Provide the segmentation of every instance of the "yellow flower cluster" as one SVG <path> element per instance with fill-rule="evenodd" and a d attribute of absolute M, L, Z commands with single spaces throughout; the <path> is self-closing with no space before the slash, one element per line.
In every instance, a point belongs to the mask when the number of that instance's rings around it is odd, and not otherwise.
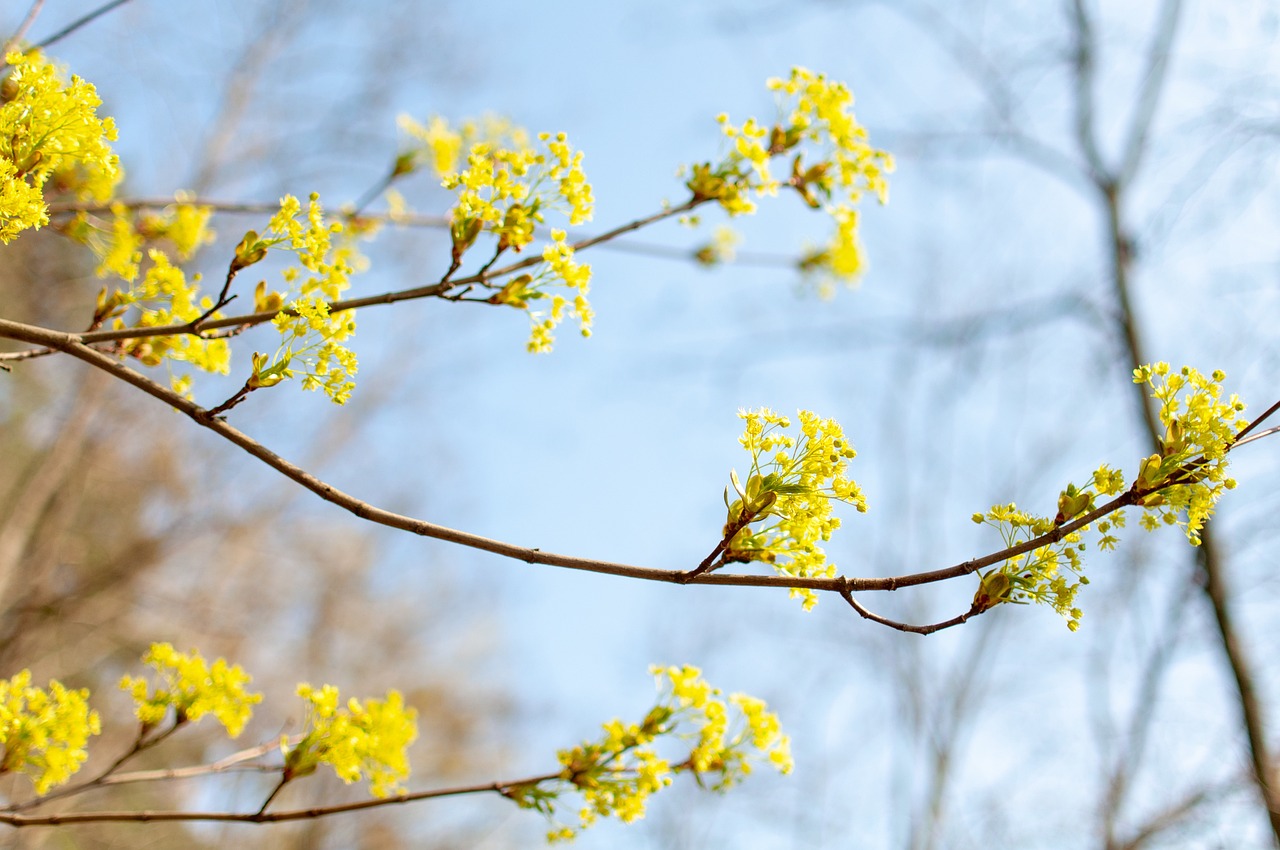
<path fill-rule="evenodd" d="M 857 455 L 837 422 L 804 410 L 798 412 L 800 431 L 795 437 L 784 433 L 792 424 L 790 419 L 767 408 L 738 412 L 747 425 L 739 443 L 752 455 L 751 468 L 744 488 L 735 471 L 730 475 L 737 498 L 730 502 L 728 487 L 724 493 L 728 516 L 725 526 L 726 544 L 721 563 L 763 561 L 772 564 L 781 576 L 834 577 L 836 568 L 828 562 L 819 542 L 828 540 L 841 521 L 832 515 L 832 501 L 848 503 L 861 512 L 866 512 L 866 500 L 859 486 L 847 476 L 848 462 Z M 815 606 L 818 597 L 812 590 L 792 588 L 791 597 L 802 599 L 806 611 Z"/>
<path fill-rule="evenodd" d="M 784 774 L 792 770 L 789 739 L 782 733 L 776 717 L 762 700 L 742 694 L 733 694 L 727 700 L 704 680 L 698 667 L 652 667 L 661 697 L 640 723 L 625 724 L 617 718 L 603 725 L 604 737 L 558 753 L 562 770 L 557 782 L 513 788 L 508 795 L 522 807 L 534 808 L 553 819 L 559 797 L 575 790 L 583 796 L 577 826 L 556 825 L 547 835 L 549 841 L 568 841 L 603 817 L 614 817 L 627 824 L 644 816 L 650 796 L 671 784 L 675 773 L 692 772 L 701 786 L 723 791 L 749 774 L 756 761 L 765 761 Z M 655 746 L 663 737 L 689 745 L 688 755 L 675 763 L 660 757 Z M 708 787 L 703 777 L 714 776 Z"/>
<path fill-rule="evenodd" d="M 82 212 L 66 228 L 67 235 L 87 245 L 99 260 L 98 277 L 115 276 L 132 283 L 138 275 L 143 258 L 143 245 L 166 240 L 171 244 L 180 260 L 188 260 L 204 245 L 213 241 L 215 235 L 208 225 L 213 208 L 192 203 L 188 195 L 179 192 L 175 202 L 158 213 L 131 210 L 121 203 L 113 204 L 111 224 L 100 223 Z"/>
<path fill-rule="evenodd" d="M 458 195 L 450 214 L 453 270 L 485 231 L 496 237 L 494 258 L 508 249 L 520 253 L 536 239 L 536 226 L 545 223 L 548 210 L 562 212 L 572 226 L 590 220 L 594 204 L 592 189 L 582 168 L 583 154 L 570 146 L 564 133 L 538 135 L 534 145 L 526 131 L 501 118 L 487 116 L 479 122 L 466 121 L 456 130 L 436 115 L 425 125 L 401 115 L 400 126 L 419 143 L 397 160 L 396 174 L 412 172 L 425 159 L 442 178 L 442 186 Z M 532 273 L 522 274 L 499 286 L 484 284 L 497 290 L 487 299 L 489 303 L 509 305 L 528 312 L 532 328 L 527 348 L 531 353 L 547 353 L 554 347 L 554 329 L 566 315 L 578 318 L 583 336 L 589 336 L 593 313 L 587 300 L 590 266 L 576 263 L 563 230 L 553 230 L 551 243 L 542 250 L 543 261 Z M 551 298 L 549 310 L 535 310 L 529 302 Z M 553 295 L 547 290 L 562 285 L 570 292 Z M 463 168 L 458 169 L 464 149 L 467 153 Z M 391 201 L 399 208 L 401 199 L 393 195 Z"/>
<path fill-rule="evenodd" d="M 114 329 L 157 327 L 191 322 L 203 316 L 213 305 L 212 298 L 200 295 L 199 274 L 188 280 L 182 269 L 173 265 L 167 254 L 157 248 L 147 251 L 150 264 L 140 282 L 135 282 L 126 290 L 117 290 L 108 295 L 105 288 L 100 292 L 94 318 L 96 324 L 112 318 Z M 180 361 L 206 372 L 226 374 L 230 366 L 230 347 L 225 339 L 208 339 L 192 334 L 125 339 L 121 343 L 121 353 L 135 358 L 145 365 L 154 367 L 166 362 Z M 185 393 L 190 389 L 190 375 L 174 375 L 171 380 L 175 391 Z M 125 321 L 124 314 L 131 308 L 137 308 L 139 314 L 131 321 Z M 136 281 L 137 268 L 134 264 L 132 272 Z M 117 273 L 128 271 L 118 267 Z"/>
<path fill-rule="evenodd" d="M 52 786 L 64 783 L 77 772 L 87 757 L 85 747 L 89 737 L 100 733 L 99 715 L 88 707 L 88 690 L 69 690 L 57 681 L 51 681 L 47 690 L 31 686 L 30 670 L 23 670 L 11 679 L 0 681 L 0 773 L 26 773 L 31 777 L 36 793 L 43 796 Z"/>
<path fill-rule="evenodd" d="M 0 243 L 7 243 L 26 228 L 39 227 L 48 222 L 43 192 L 51 176 L 60 190 L 73 192 L 78 198 L 107 200 L 122 177 L 119 161 L 107 143 L 116 139 L 116 128 L 111 118 L 98 118 L 96 111 L 101 102 L 93 85 L 73 75 L 67 83 L 58 69 L 37 51 L 8 53 L 4 60 L 11 68 L 0 89 Z"/>
<path fill-rule="evenodd" d="M 561 211 L 573 226 L 591 219 L 594 204 L 591 188 L 582 169 L 583 154 L 569 146 L 564 133 L 538 135 L 542 150 L 526 144 L 507 147 L 479 141 L 470 147 L 464 169 L 444 176 L 443 186 L 456 193 L 459 198 L 450 212 L 454 262 L 458 262 L 484 230 L 497 236 L 497 253 L 509 248 L 518 252 L 534 240 L 534 225 L 545 222 L 545 211 Z"/>
<path fill-rule="evenodd" d="M 320 295 L 330 300 L 337 300 L 350 286 L 350 276 L 366 267 L 366 261 L 356 249 L 354 243 L 343 238 L 349 229 L 341 221 L 327 221 L 317 193 L 311 193 L 304 221 L 298 219 L 302 214 L 300 202 L 290 194 L 280 200 L 280 210 L 272 216 L 265 233 L 259 238 L 255 233 L 256 246 L 263 249 L 276 248 L 297 253 L 299 265 L 286 268 L 283 274 L 285 283 L 303 296 Z"/>
<path fill-rule="evenodd" d="M 398 117 L 399 127 L 416 142 L 403 153 L 397 163 L 399 173 L 408 173 L 416 169 L 423 160 L 429 162 L 436 175 L 443 179 L 455 173 L 463 152 L 479 142 L 493 146 L 519 149 L 529 147 L 529 133 L 502 116 L 487 114 L 478 119 L 467 119 L 461 122 L 456 130 L 451 128 L 447 119 L 437 115 L 431 116 L 425 125 L 404 114 Z"/>
<path fill-rule="evenodd" d="M 342 344 L 354 334 L 356 326 L 353 309 L 331 314 L 327 301 L 336 300 L 350 285 L 350 275 L 364 268 L 364 260 L 350 239 L 351 229 L 338 222 L 326 222 L 317 194 L 311 195 L 304 222 L 300 203 L 294 196 L 285 196 L 262 237 L 250 230 L 237 248 L 237 262 L 242 267 L 261 261 L 271 247 L 296 252 L 300 264 L 284 269 L 284 279 L 288 288 L 300 296 L 274 317 L 273 323 L 283 339 L 272 357 L 255 352 L 250 387 L 272 386 L 300 373 L 304 390 L 322 390 L 336 404 L 345 404 L 354 390 L 358 361 L 355 354 Z M 255 297 L 255 310 L 279 310 L 284 304 L 284 293 L 268 292 L 264 283 L 259 284 Z"/>
<path fill-rule="evenodd" d="M 543 261 L 532 274 L 523 274 L 509 281 L 489 300 L 493 303 L 508 304 L 528 311 L 531 323 L 531 334 L 526 348 L 531 353 L 550 353 L 554 343 L 554 330 L 567 314 L 578 320 L 582 337 L 590 337 L 594 313 L 588 301 L 591 266 L 574 261 L 574 250 L 566 241 L 566 233 L 562 230 L 552 230 L 552 243 L 543 248 Z M 560 293 L 551 294 L 551 309 L 545 313 L 532 308 L 529 302 L 547 299 L 550 288 L 562 285 L 572 296 L 572 301 Z"/>
<path fill-rule="evenodd" d="M 800 264 L 801 271 L 822 275 L 822 292 L 830 293 L 834 281 L 853 282 L 863 269 L 862 251 L 858 239 L 858 217 L 854 208 L 865 192 L 874 193 L 882 203 L 887 202 L 887 176 L 894 168 L 892 156 L 867 144 L 867 133 L 852 113 L 853 97 L 847 86 L 797 66 L 787 79 L 771 78 L 766 85 L 781 96 L 779 120 L 771 126 L 750 117 L 740 125 L 732 123 L 726 113 L 716 117 L 722 132 L 732 143 L 731 151 L 718 163 L 699 163 L 691 167 L 686 184 L 696 200 L 714 200 L 732 216 L 755 212 L 753 197 L 776 194 L 782 186 L 794 189 L 811 208 L 826 210 L 837 226 L 829 244 L 808 254 Z M 771 170 L 772 158 L 791 156 L 791 174 L 783 182 Z"/>
<path fill-rule="evenodd" d="M 1247 422 L 1241 415 L 1246 406 L 1234 393 L 1223 401 L 1221 384 L 1225 377 L 1223 371 L 1214 371 L 1208 378 L 1189 366 L 1174 373 L 1166 362 L 1135 368 L 1134 382 L 1151 386 L 1151 395 L 1160 404 L 1159 417 L 1166 430 L 1157 453 L 1143 459 L 1135 486 L 1142 492 L 1152 492 L 1141 503 L 1149 510 L 1142 517 L 1143 526 L 1150 530 L 1162 524 L 1182 525 L 1192 545 L 1199 545 L 1201 529 L 1224 491 L 1236 487 L 1236 482 L 1226 476 L 1228 461 L 1226 452 Z M 1177 470 L 1189 464 L 1192 469 L 1182 472 Z"/>
<path fill-rule="evenodd" d="M 983 575 L 972 605 L 977 613 L 1004 602 L 1026 604 L 1031 602 L 1049 604 L 1066 619 L 1070 631 L 1078 630 L 1082 612 L 1074 603 L 1080 586 L 1090 582 L 1083 572 L 1081 553 L 1084 547 L 1083 536 L 1091 528 L 1087 526 L 1066 535 L 1058 541 L 1008 559 L 999 567 Z M 971 517 L 975 523 L 991 525 L 1002 534 L 1006 548 L 1048 533 L 1058 524 L 1052 519 L 1020 511 L 1014 503 L 993 506 L 986 514 L 976 513 Z M 1124 514 L 1118 512 L 1098 526 L 1102 537 L 1099 548 L 1111 548 L 1116 540 L 1108 534 L 1112 527 L 1124 527 Z M 1094 494 L 1084 491 L 1076 494 L 1073 486 L 1063 492 L 1085 500 L 1086 506 L 1066 519 L 1086 511 Z"/>
<path fill-rule="evenodd" d="M 209 664 L 198 652 L 180 653 L 169 643 L 153 643 L 141 659 L 157 672 L 159 680 L 153 687 L 144 677 L 124 676 L 119 687 L 129 692 L 136 704 L 135 714 L 146 728 L 158 727 L 172 708 L 176 724 L 197 721 L 207 714 L 211 714 L 224 726 L 231 738 L 239 735 L 252 713 L 252 706 L 261 701 L 263 695 L 249 692 L 246 687 L 252 678 L 238 665 L 229 665 L 222 657 Z"/>
<path fill-rule="evenodd" d="M 1144 512 L 1140 523 L 1150 531 L 1163 525 L 1183 525 L 1191 545 L 1200 543 L 1200 531 L 1224 491 L 1235 487 L 1235 481 L 1226 477 L 1227 450 L 1247 423 L 1240 415 L 1246 406 L 1235 394 L 1222 401 L 1223 372 L 1217 370 L 1208 378 L 1189 366 L 1173 373 L 1167 363 L 1142 366 L 1134 371 L 1134 382 L 1151 386 L 1151 395 L 1160 405 L 1159 419 L 1166 429 L 1159 452 L 1143 459 L 1132 487 Z M 1003 602 L 1049 604 L 1065 618 L 1071 631 L 1078 629 L 1082 614 L 1074 601 L 1080 586 L 1089 583 L 1082 566 L 1083 536 L 1093 524 L 1087 524 L 1054 542 L 1014 557 L 982 576 L 973 609 L 983 611 Z M 998 528 L 1008 548 L 1047 534 L 1057 527 L 1093 510 L 1097 496 L 1114 496 L 1126 488 L 1124 473 L 1102 464 L 1082 489 L 1070 484 L 1059 494 L 1057 514 L 1052 519 L 1022 512 L 1013 504 L 993 506 L 987 513 L 974 513 L 973 522 Z M 1098 549 L 1113 550 L 1119 541 L 1111 532 L 1125 526 L 1124 510 L 1116 510 L 1097 522 Z"/>
<path fill-rule="evenodd" d="M 290 747 L 286 738 L 281 745 L 285 760 L 286 780 L 312 774 L 321 763 L 329 764 L 344 782 L 350 784 L 365 776 L 370 781 L 371 791 L 376 797 L 385 797 L 402 789 L 400 784 L 411 773 L 406 750 L 417 737 L 416 710 L 405 707 L 403 697 L 396 691 L 389 691 L 385 700 L 369 699 L 364 704 L 353 698 L 340 708 L 338 689 L 328 684 L 318 689 L 302 683 L 296 693 L 309 703 L 307 727 L 300 742 Z"/>
<path fill-rule="evenodd" d="M 279 312 L 272 321 L 282 336 L 282 342 L 271 360 L 256 352 L 253 357 L 254 372 L 249 381 L 252 387 L 272 386 L 287 378 L 302 374 L 304 390 L 321 390 L 337 404 L 345 404 L 356 386 L 353 377 L 358 367 L 357 358 L 352 351 L 341 344 L 355 332 L 354 311 L 344 311 L 331 317 L 328 304 L 322 297 L 313 295 L 297 299 L 289 305 L 289 310 Z"/>

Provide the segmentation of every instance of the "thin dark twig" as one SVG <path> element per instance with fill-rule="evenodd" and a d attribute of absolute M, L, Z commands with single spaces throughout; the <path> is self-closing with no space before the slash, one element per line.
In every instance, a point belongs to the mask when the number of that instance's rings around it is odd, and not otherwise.
<path fill-rule="evenodd" d="M 6 807 L 9 812 L 17 812 L 36 807 L 57 799 L 74 795 L 105 784 L 109 777 L 125 763 L 141 753 L 158 745 L 177 731 L 185 723 L 176 721 L 170 727 L 148 738 L 145 737 L 148 728 L 142 727 L 132 746 L 109 765 L 92 778 L 76 784 L 67 786 L 28 801 Z"/>
<path fill-rule="evenodd" d="M 456 288 L 479 284 L 520 271 L 543 262 L 541 255 L 526 258 L 482 275 L 472 275 L 456 279 L 446 278 L 434 284 L 359 298 L 331 302 L 328 306 L 332 315 L 345 310 L 440 296 Z M 582 251 L 627 233 L 676 215 L 691 211 L 707 201 L 695 199 L 652 215 L 632 221 L 596 236 L 583 239 L 571 246 L 575 252 Z M 96 331 L 79 335 L 76 341 L 86 344 L 158 336 L 168 336 L 192 332 L 183 323 L 162 326 Z M 272 320 L 280 311 L 261 311 L 261 312 L 207 321 L 202 326 L 202 330 L 214 330 L 222 328 L 258 325 Z M 459 262 L 451 267 L 450 275 L 456 268 Z"/>
<path fill-rule="evenodd" d="M 264 814 L 270 804 L 290 780 L 290 776 L 286 773 L 279 781 L 265 799 L 257 813 L 259 815 Z"/>
<path fill-rule="evenodd" d="M 1249 441 L 1241 439 L 1245 437 L 1264 421 L 1275 413 L 1280 407 L 1280 400 L 1278 400 L 1259 416 L 1237 433 L 1235 441 L 1233 443 L 1233 447 L 1241 445 Z M 1262 436 L 1261 434 L 1250 439 L 1256 439 Z M 1269 429 L 1268 433 L 1275 430 L 1276 429 Z"/>
<path fill-rule="evenodd" d="M 360 195 L 351 211 L 353 215 L 358 215 L 384 191 L 390 187 L 401 173 L 393 168 Z"/>
<path fill-rule="evenodd" d="M 950 619 L 937 623 L 921 626 L 909 624 L 893 620 L 877 614 L 862 606 L 848 590 L 839 593 L 861 617 L 902 632 L 924 635 L 928 635 L 941 630 L 963 624 L 974 616 L 984 612 L 975 605 L 967 612 Z"/>
<path fill-rule="evenodd" d="M 102 6 L 80 18 L 40 42 L 37 46 L 42 49 L 46 48 L 57 42 L 101 16 L 130 1 L 128 0 L 111 0 Z"/>

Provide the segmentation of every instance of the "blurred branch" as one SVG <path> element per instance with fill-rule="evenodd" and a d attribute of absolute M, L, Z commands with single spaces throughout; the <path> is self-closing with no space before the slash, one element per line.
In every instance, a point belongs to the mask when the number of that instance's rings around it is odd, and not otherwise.
<path fill-rule="evenodd" d="M 3 49 L 0 53 L 0 61 L 23 40 L 26 34 L 38 16 L 46 0 L 34 0 L 25 17 L 18 27 L 5 43 Z"/>
<path fill-rule="evenodd" d="M 1181 10 L 1181 0 L 1165 0 L 1161 7 L 1157 29 L 1147 54 L 1146 66 L 1141 89 L 1116 177 L 1117 181 L 1123 184 L 1129 183 L 1136 174 L 1145 150 L 1156 110 L 1161 98 L 1166 80 L 1169 60 Z"/>
<path fill-rule="evenodd" d="M 1239 782 L 1234 781 L 1214 787 L 1203 788 L 1186 796 L 1181 800 L 1167 807 L 1147 821 L 1131 836 L 1122 842 L 1108 845 L 1108 850 L 1140 850 L 1169 830 L 1181 824 L 1201 806 L 1236 789 Z"/>
<path fill-rule="evenodd" d="M 39 48 L 44 49 L 70 35 L 79 29 L 95 20 L 101 16 L 130 1 L 128 0 L 112 0 L 69 24 L 37 44 Z"/>
<path fill-rule="evenodd" d="M 1097 184 L 1104 184 L 1111 180 L 1101 156 L 1096 139 L 1095 114 L 1096 106 L 1094 90 L 1095 82 L 1096 41 L 1084 0 L 1071 0 L 1070 15 L 1072 37 L 1072 59 L 1075 78 L 1074 97 L 1074 125 L 1077 144 L 1089 167 L 1092 180 Z"/>
<path fill-rule="evenodd" d="M 1179 0 L 1168 0 L 1163 4 L 1157 30 L 1148 53 L 1147 71 L 1129 132 L 1122 166 L 1115 174 L 1108 173 L 1099 155 L 1094 118 L 1094 64 L 1096 41 L 1083 0 L 1072 0 L 1072 32 L 1075 51 L 1073 96 L 1075 106 L 1077 141 L 1081 152 L 1093 169 L 1096 185 L 1103 202 L 1106 225 L 1105 250 L 1110 261 L 1112 289 L 1119 309 L 1119 330 L 1132 369 L 1148 361 L 1131 300 L 1131 273 L 1135 258 L 1133 240 L 1121 209 L 1130 177 L 1138 171 L 1147 148 L 1146 139 L 1161 97 L 1180 8 Z M 1232 676 L 1239 701 L 1241 726 L 1245 732 L 1256 787 L 1270 824 L 1274 846 L 1280 847 L 1280 793 L 1271 787 L 1271 763 L 1261 699 L 1256 689 L 1254 668 L 1237 631 L 1226 585 L 1226 564 L 1211 523 L 1202 530 L 1202 545 L 1196 549 L 1196 558 L 1204 578 L 1203 589 L 1212 610 L 1223 655 Z M 1139 388 L 1135 397 L 1140 407 L 1148 444 L 1156 451 L 1163 433 L 1149 399 Z M 1237 436 L 1243 437 L 1256 426 L 1252 424 Z M 1274 404 L 1258 423 L 1275 409 Z"/>
<path fill-rule="evenodd" d="M 1142 668 L 1142 672 L 1132 703 L 1132 708 L 1122 750 L 1112 761 L 1102 804 L 1102 814 L 1106 850 L 1118 850 L 1116 835 L 1121 816 L 1133 779 L 1138 773 L 1144 758 L 1156 713 L 1160 686 L 1175 657 L 1175 650 L 1184 631 L 1185 611 L 1193 589 L 1192 582 L 1184 582 L 1174 595 L 1165 618 L 1165 628 L 1153 639 L 1154 648 Z M 1191 796 L 1199 797 L 1203 791 Z"/>

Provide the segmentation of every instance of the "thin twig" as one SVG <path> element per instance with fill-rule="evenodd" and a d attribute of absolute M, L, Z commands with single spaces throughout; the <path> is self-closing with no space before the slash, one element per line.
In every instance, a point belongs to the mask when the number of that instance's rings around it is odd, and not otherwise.
<path fill-rule="evenodd" d="M 44 49 L 59 41 L 99 17 L 130 1 L 128 0 L 111 0 L 109 2 L 73 22 L 42 41 L 37 46 Z"/>
<path fill-rule="evenodd" d="M 312 819 L 339 814 L 431 799 L 472 794 L 495 793 L 508 798 L 515 789 L 551 781 L 560 778 L 560 773 L 556 772 L 509 782 L 496 782 L 408 793 L 382 798 L 329 806 L 271 812 L 236 813 L 232 812 L 165 811 L 94 811 L 39 816 L 0 814 L 0 823 L 16 827 L 41 826 L 56 826 L 75 823 L 130 822 L 136 823 L 155 822 L 212 821 L 217 822 L 272 823 Z"/>
<path fill-rule="evenodd" d="M 153 748 L 176 732 L 184 723 L 174 721 L 173 725 L 149 738 L 144 737 L 148 729 L 144 726 L 140 731 L 132 746 L 109 765 L 92 778 L 73 785 L 66 786 L 23 803 L 8 806 L 7 811 L 18 812 L 37 807 L 53 800 L 75 795 L 106 784 L 109 777 L 125 763 L 144 751 Z"/>
<path fill-rule="evenodd" d="M 976 606 L 971 607 L 969 611 L 947 620 L 937 623 L 921 626 L 914 625 L 892 620 L 874 613 L 863 606 L 855 599 L 851 592 L 845 591 L 840 594 L 861 617 L 902 632 L 924 635 L 928 635 L 941 630 L 963 624 L 974 616 L 984 612 Z"/>

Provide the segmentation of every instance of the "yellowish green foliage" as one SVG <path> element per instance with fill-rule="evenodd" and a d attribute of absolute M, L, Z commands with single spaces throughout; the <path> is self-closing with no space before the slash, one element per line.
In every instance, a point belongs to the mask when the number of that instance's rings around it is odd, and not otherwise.
<path fill-rule="evenodd" d="M 1246 407 L 1235 394 L 1222 401 L 1223 372 L 1216 371 L 1208 378 L 1189 366 L 1173 373 L 1167 363 L 1142 366 L 1134 371 L 1134 382 L 1149 384 L 1152 398 L 1160 404 L 1159 419 L 1166 429 L 1159 452 L 1143 459 L 1131 487 L 1143 512 L 1141 523 L 1148 531 L 1164 525 L 1182 525 L 1192 546 L 1200 543 L 1199 532 L 1222 493 L 1236 485 L 1227 475 L 1227 450 L 1247 423 L 1240 415 Z M 1081 585 L 1088 584 L 1082 561 L 1086 534 L 1093 530 L 1092 522 L 1030 551 L 1010 558 L 1000 566 L 982 575 L 972 606 L 979 612 L 1004 602 L 1049 604 L 1066 618 L 1069 629 L 1078 629 L 1082 613 L 1074 601 Z M 1127 487 L 1123 473 L 1103 464 L 1081 489 L 1070 483 L 1059 495 L 1057 514 L 1053 518 L 1025 513 L 1012 504 L 994 506 L 986 513 L 974 513 L 972 521 L 997 528 L 1008 548 L 1050 534 L 1058 527 L 1094 510 L 1096 497 L 1114 497 Z M 1112 550 L 1119 541 L 1111 532 L 1125 526 L 1124 510 L 1116 510 L 1097 520 L 1097 549 Z"/>
<path fill-rule="evenodd" d="M 87 757 L 86 746 L 89 736 L 100 733 L 99 715 L 88 707 L 88 690 L 69 690 L 57 681 L 51 681 L 47 690 L 31 686 L 30 670 L 23 670 L 9 680 L 0 680 L 0 746 L 4 754 L 0 757 L 0 773 L 25 773 L 31 778 L 37 794 L 44 795 L 51 787 L 64 783 L 77 772 Z"/>
<path fill-rule="evenodd" d="M 209 664 L 198 652 L 180 653 L 169 643 L 153 643 L 141 660 L 155 670 L 157 682 L 151 683 L 144 677 L 124 676 L 119 686 L 130 693 L 136 704 L 135 713 L 146 729 L 158 726 L 172 709 L 176 724 L 197 721 L 207 714 L 211 714 L 224 726 L 231 737 L 239 736 L 252 713 L 252 706 L 261 701 L 262 695 L 246 690 L 251 678 L 239 665 L 230 665 L 222 657 Z"/>
<path fill-rule="evenodd" d="M 97 108 L 102 104 L 93 85 L 73 75 L 68 83 L 63 73 L 36 50 L 25 53 L 11 52 L 4 59 L 10 70 L 0 85 L 0 243 L 7 243 L 24 229 L 43 226 L 48 220 L 44 192 L 51 179 L 59 191 L 74 193 L 76 197 L 101 201 L 109 199 L 123 175 L 117 158 L 108 143 L 116 139 L 116 128 L 111 118 L 98 118 Z"/>
<path fill-rule="evenodd" d="M 627 724 L 617 718 L 603 725 L 603 736 L 557 754 L 563 769 L 556 781 L 512 788 L 508 795 L 523 807 L 536 809 L 553 819 L 565 796 L 575 792 L 583 798 L 576 826 L 556 825 L 548 834 L 549 841 L 568 841 L 601 818 L 614 817 L 627 824 L 644 816 L 650 796 L 671 784 L 674 774 L 691 772 L 700 785 L 719 791 L 727 789 L 750 774 L 755 763 L 764 762 L 785 774 L 793 767 L 788 736 L 783 735 L 777 719 L 763 701 L 743 694 L 723 695 L 704 680 L 698 667 L 652 667 L 661 696 L 640 722 Z M 664 758 L 658 750 L 674 748 L 679 758 Z"/>
<path fill-rule="evenodd" d="M 894 168 L 892 156 L 867 144 L 867 134 L 852 112 L 853 98 L 848 86 L 797 66 L 787 79 L 771 78 L 766 85 L 779 96 L 777 119 L 772 124 L 751 118 L 735 125 L 725 113 L 716 118 L 732 147 L 719 163 L 698 163 L 688 169 L 686 184 L 695 199 L 715 200 L 731 216 L 755 212 L 755 198 L 774 194 L 784 186 L 795 190 L 809 207 L 824 210 L 836 224 L 834 236 L 826 245 L 809 253 L 801 262 L 801 270 L 819 276 L 821 293 L 830 295 L 836 282 L 853 283 L 864 268 L 858 236 L 858 216 L 855 207 L 865 192 L 875 194 L 882 204 L 887 201 L 887 176 Z M 772 159 L 784 156 L 790 157 L 790 173 L 783 181 L 773 172 Z"/>
<path fill-rule="evenodd" d="M 382 700 L 371 699 L 363 703 L 353 698 L 340 707 L 338 689 L 329 684 L 317 689 L 302 683 L 297 692 L 308 704 L 308 716 L 303 737 L 291 746 L 286 738 L 281 745 L 285 760 L 285 778 L 292 779 L 313 773 L 320 764 L 328 764 L 345 783 L 354 783 L 364 776 L 369 779 L 372 794 L 381 798 L 402 790 L 401 784 L 410 774 L 406 748 L 417 738 L 416 710 L 405 707 L 401 694 L 393 690 Z"/>
<path fill-rule="evenodd" d="M 866 500 L 858 484 L 847 477 L 848 462 L 857 455 L 837 422 L 804 410 L 798 412 L 799 432 L 793 436 L 784 432 L 792 426 L 791 420 L 766 408 L 738 411 L 746 426 L 739 443 L 751 454 L 751 464 L 745 488 L 734 471 L 731 477 L 738 498 L 731 501 L 726 487 L 725 500 L 729 512 L 724 531 L 728 537 L 721 563 L 763 561 L 772 564 L 780 576 L 831 577 L 837 573 L 818 543 L 828 540 L 841 521 L 832 514 L 832 501 L 848 503 L 861 512 L 866 512 Z M 816 605 L 817 595 L 809 589 L 793 588 L 790 595 L 802 599 L 806 611 Z"/>

